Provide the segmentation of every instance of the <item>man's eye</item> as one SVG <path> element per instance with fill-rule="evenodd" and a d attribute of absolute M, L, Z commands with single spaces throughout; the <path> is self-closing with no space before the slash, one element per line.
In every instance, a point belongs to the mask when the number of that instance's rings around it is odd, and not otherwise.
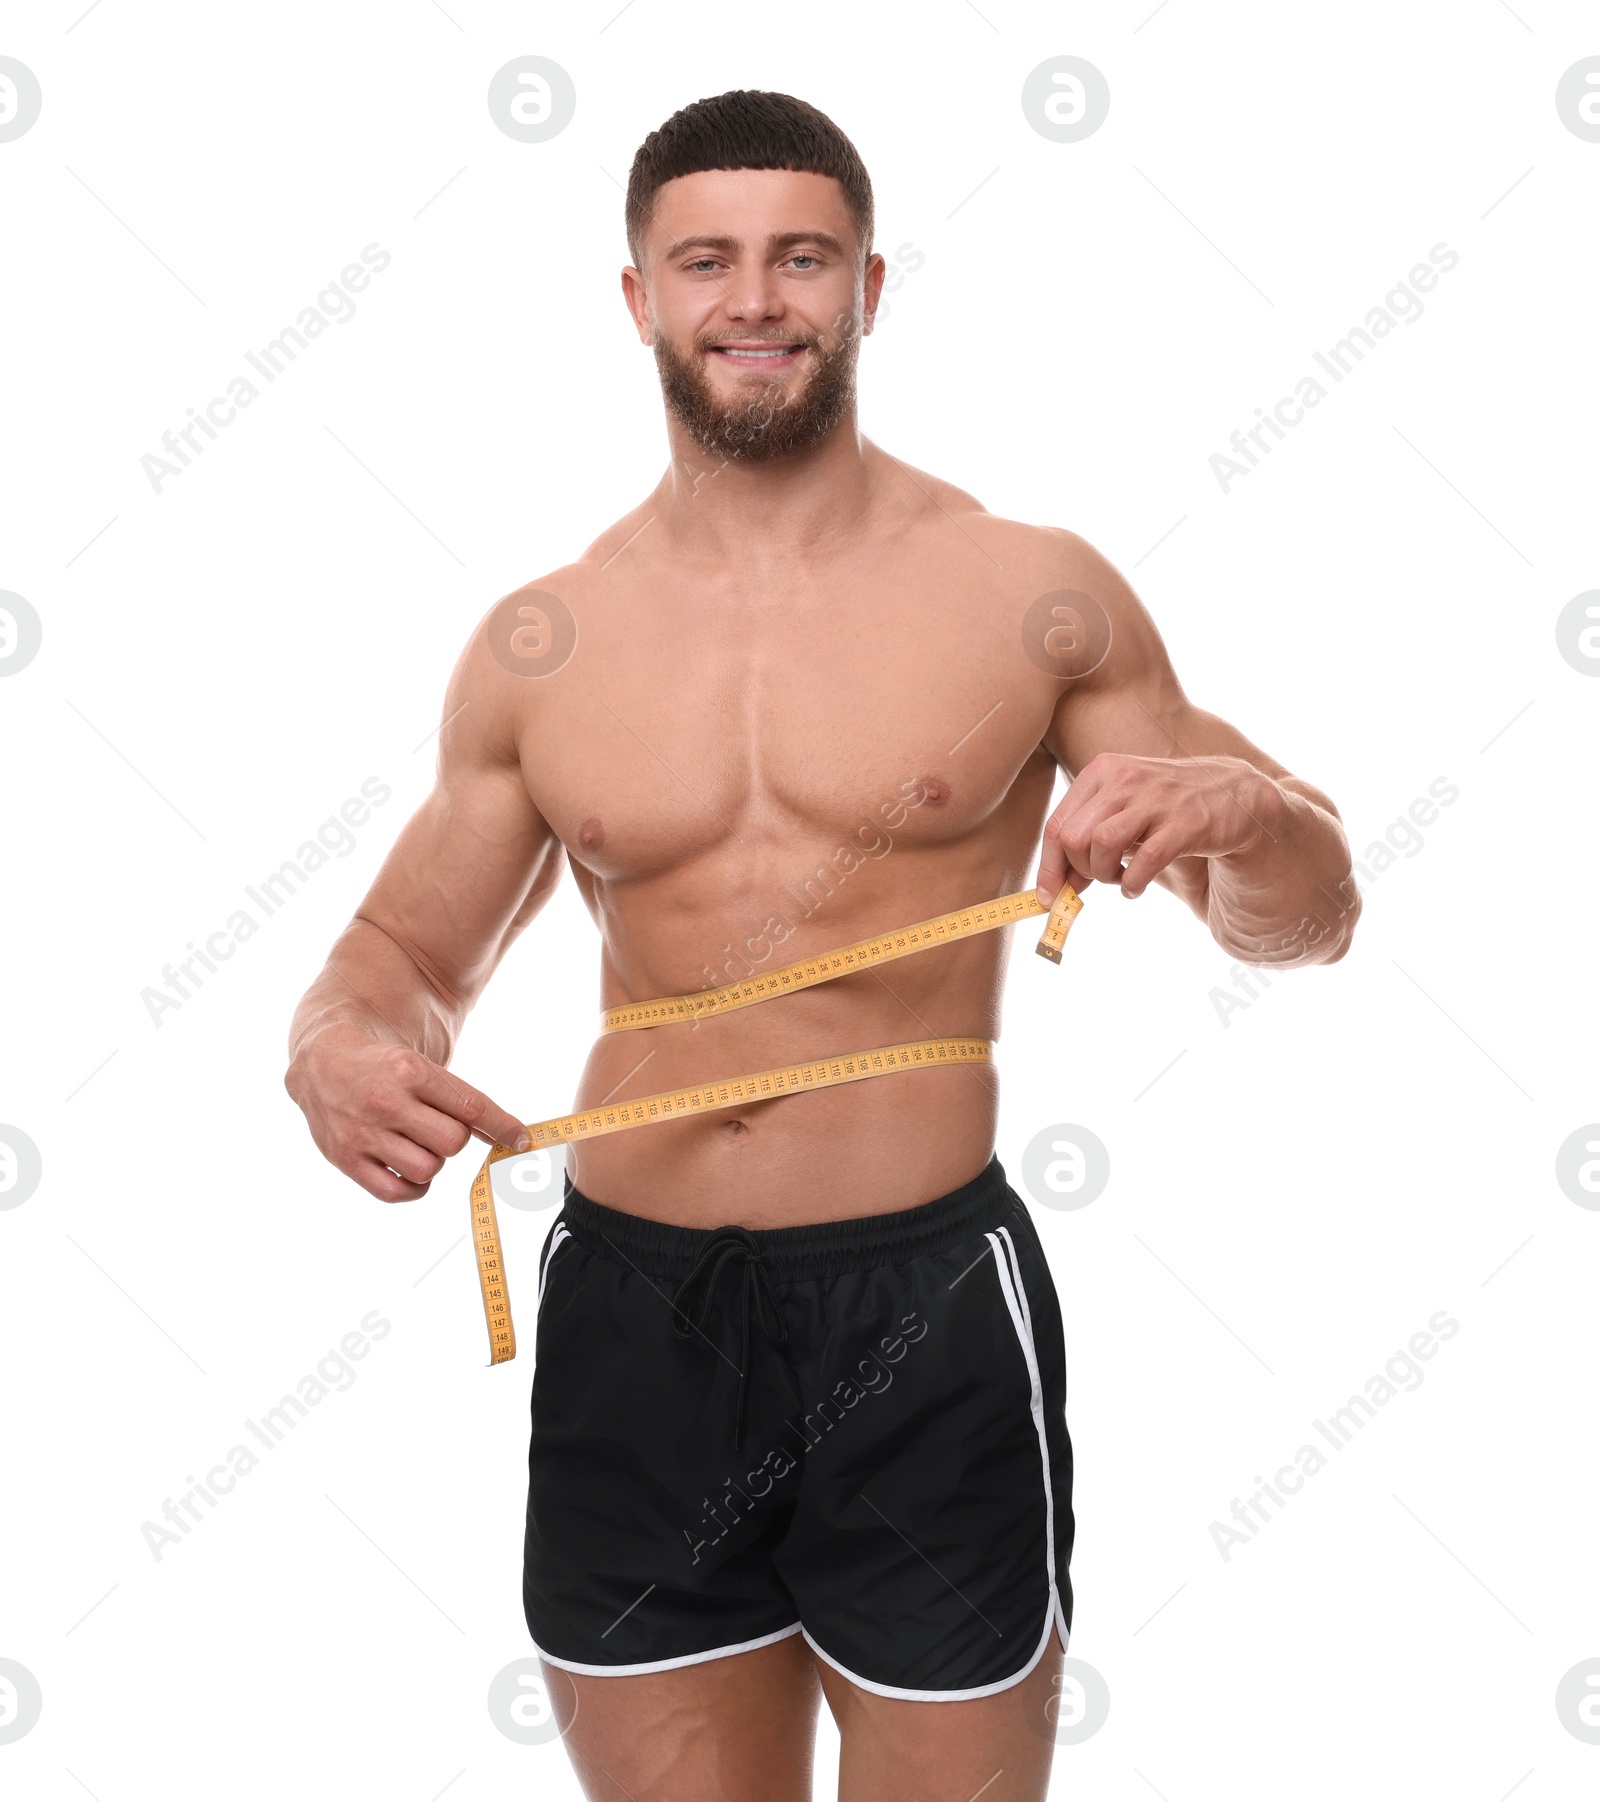
<path fill-rule="evenodd" d="M 799 253 L 790 261 L 796 264 L 803 263 L 817 264 L 818 259 L 810 253 Z"/>
<path fill-rule="evenodd" d="M 689 267 L 693 270 L 699 271 L 714 264 L 715 259 L 709 257 L 694 260 Z"/>

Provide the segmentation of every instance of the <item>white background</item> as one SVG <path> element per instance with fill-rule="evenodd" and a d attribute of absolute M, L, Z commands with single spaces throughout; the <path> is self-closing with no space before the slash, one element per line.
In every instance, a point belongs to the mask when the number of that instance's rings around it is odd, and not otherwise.
<path fill-rule="evenodd" d="M 1371 886 L 1352 955 L 1333 968 L 1286 972 L 1222 1023 L 1229 963 L 1174 898 L 1093 891 L 1058 972 L 1018 942 L 1008 993 L 999 1153 L 1011 1171 L 1042 1128 L 1080 1122 L 1110 1147 L 1111 1183 L 1082 1211 L 1037 1210 L 1066 1316 L 1078 1528 L 1073 1650 L 1110 1684 L 1107 1725 L 1058 1755 L 1055 1794 L 1103 1799 L 1379 1792 L 1490 1802 L 1594 1795 L 1600 1753 L 1562 1728 L 1555 1685 L 1600 1648 L 1593 1387 L 1599 1219 L 1557 1186 L 1556 1148 L 1600 1113 L 1579 1021 L 1593 1012 L 1594 744 L 1600 688 L 1557 654 L 1556 614 L 1597 576 L 1594 334 L 1600 149 L 1562 127 L 1555 82 L 1600 43 L 1594 7 L 1548 0 L 1318 5 L 964 0 L 728 12 L 661 0 L 530 8 L 481 0 L 255 7 L 11 0 L 0 41 L 43 85 L 40 122 L 0 150 L 5 383 L 0 583 L 38 610 L 43 650 L 0 689 L 6 860 L 1 1115 L 42 1149 L 39 1191 L 0 1217 L 5 1572 L 0 1647 L 43 1685 L 40 1725 L 0 1753 L 0 1784 L 17 1797 L 578 1795 L 560 1744 L 516 1746 L 489 1719 L 490 1678 L 529 1651 L 519 1595 L 529 1357 L 489 1372 L 466 1227 L 467 1157 L 417 1206 L 382 1208 L 320 1162 L 281 1084 L 288 1013 L 428 783 L 443 680 L 472 622 L 506 590 L 570 559 L 657 480 L 666 452 L 654 366 L 621 306 L 622 188 L 637 143 L 681 104 L 737 86 L 781 88 L 823 107 L 856 142 L 876 183 L 879 249 L 923 252 L 862 352 L 862 427 L 887 449 L 972 490 L 995 512 L 1079 530 L 1135 580 L 1191 694 L 1336 798 L 1359 855 L 1442 776 L 1460 795 Z M 594 1026 L 595 934 L 569 880 L 508 960 L 464 1037 L 456 1067 L 532 1119 L 565 1109 Z M 373 1308 L 393 1324 L 358 1372 L 158 1563 L 140 1530 Z M 139 996 L 371 776 L 394 792 L 330 864 L 158 1028 Z M 1460 1332 L 1301 1494 L 1225 1562 L 1208 1531 L 1442 1307 Z M 139 466 L 371 242 L 393 260 L 332 329 L 158 495 Z M 1207 464 L 1441 242 L 1460 265 L 1255 471 L 1225 494 Z M 547 144 L 513 142 L 488 116 L 489 77 L 530 52 L 556 59 L 577 83 L 576 118 Z M 1026 74 L 1066 52 L 1106 73 L 1111 115 L 1085 142 L 1051 143 L 1022 114 Z M 522 1319 L 549 1211 L 501 1212 Z M 824 1721 L 818 1792 L 831 1794 L 832 1728 Z"/>

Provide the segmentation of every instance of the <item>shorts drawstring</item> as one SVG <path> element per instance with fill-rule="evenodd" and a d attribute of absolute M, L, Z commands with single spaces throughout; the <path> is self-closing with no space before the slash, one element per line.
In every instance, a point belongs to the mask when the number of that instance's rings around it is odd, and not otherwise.
<path fill-rule="evenodd" d="M 705 1329 L 713 1307 L 717 1286 L 724 1270 L 736 1261 L 743 1261 L 740 1288 L 740 1323 L 739 1376 L 733 1423 L 733 1448 L 739 1450 L 742 1438 L 746 1376 L 749 1363 L 749 1318 L 752 1293 L 762 1328 L 773 1343 L 784 1346 L 788 1341 L 787 1330 L 765 1261 L 750 1230 L 737 1226 L 725 1226 L 712 1231 L 690 1270 L 673 1295 L 674 1333 L 683 1338 L 697 1333 L 709 1340 Z M 703 1278 L 703 1291 L 698 1320 L 692 1319 L 689 1310 L 692 1293 Z"/>

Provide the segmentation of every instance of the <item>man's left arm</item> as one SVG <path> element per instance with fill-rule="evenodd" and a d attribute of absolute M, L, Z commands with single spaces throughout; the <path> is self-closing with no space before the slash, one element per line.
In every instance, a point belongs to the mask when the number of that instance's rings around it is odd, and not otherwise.
<path fill-rule="evenodd" d="M 1347 841 L 1333 800 L 1258 748 L 1230 723 L 1188 701 L 1151 616 L 1116 570 L 1075 534 L 1052 533 L 1069 560 L 1067 586 L 1086 598 L 1080 609 L 1103 608 L 1105 621 L 1089 621 L 1088 639 L 1102 641 L 1108 623 L 1110 645 L 1095 669 L 1065 682 L 1043 744 L 1069 776 L 1070 790 L 1045 825 L 1038 880 L 1041 900 L 1052 901 L 1063 881 L 1116 883 L 1132 898 L 1156 881 L 1186 901 L 1227 954 L 1243 962 L 1284 966 L 1331 963 L 1345 955 L 1360 909 Z"/>

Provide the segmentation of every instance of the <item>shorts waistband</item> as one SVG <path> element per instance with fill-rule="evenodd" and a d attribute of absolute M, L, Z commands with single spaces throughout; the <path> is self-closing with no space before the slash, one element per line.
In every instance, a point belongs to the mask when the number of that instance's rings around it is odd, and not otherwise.
<path fill-rule="evenodd" d="M 977 1176 L 951 1192 L 925 1204 L 894 1212 L 770 1229 L 750 1229 L 750 1234 L 773 1281 L 815 1280 L 936 1255 L 1004 1221 L 1018 1204 L 997 1154 Z M 571 1235 L 594 1254 L 634 1266 L 649 1276 L 683 1280 L 716 1229 L 687 1228 L 631 1214 L 597 1203 L 582 1193 L 565 1177 L 562 1219 Z"/>

